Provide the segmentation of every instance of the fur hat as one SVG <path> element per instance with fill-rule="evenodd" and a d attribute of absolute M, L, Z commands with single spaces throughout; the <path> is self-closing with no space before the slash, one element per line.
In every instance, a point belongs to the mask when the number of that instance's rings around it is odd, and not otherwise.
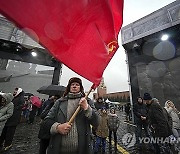
<path fill-rule="evenodd" d="M 85 96 L 84 89 L 82 84 L 82 80 L 81 79 L 76 77 L 74 77 L 70 78 L 70 79 L 67 86 L 65 91 L 63 95 L 64 96 L 66 96 L 70 91 L 70 87 L 72 83 L 76 82 L 80 84 L 80 90 L 83 95 L 84 96 Z"/>
<path fill-rule="evenodd" d="M 152 100 L 152 98 L 150 94 L 148 93 L 144 93 L 144 95 L 143 99 L 146 100 Z"/>
<path fill-rule="evenodd" d="M 75 82 L 79 83 L 82 88 L 82 83 L 81 79 L 76 77 L 73 77 L 69 80 L 68 85 L 70 85 Z"/>

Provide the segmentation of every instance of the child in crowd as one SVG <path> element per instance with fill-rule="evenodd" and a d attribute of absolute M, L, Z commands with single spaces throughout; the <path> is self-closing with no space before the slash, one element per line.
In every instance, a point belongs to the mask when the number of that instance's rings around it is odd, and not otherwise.
<path fill-rule="evenodd" d="M 107 111 L 105 107 L 103 107 L 99 110 L 100 112 L 100 117 L 101 115 L 100 122 L 100 123 L 96 130 L 96 138 L 95 149 L 95 153 L 98 153 L 99 151 L 100 146 L 102 149 L 102 153 L 105 154 L 106 144 L 106 139 L 108 136 L 108 116 Z"/>
<path fill-rule="evenodd" d="M 109 115 L 108 116 L 108 121 L 109 135 L 109 143 L 111 148 L 111 146 L 112 132 L 114 136 L 115 148 L 117 148 L 117 130 L 119 126 L 119 119 L 116 113 L 115 112 L 115 108 L 111 108 L 110 111 Z"/>

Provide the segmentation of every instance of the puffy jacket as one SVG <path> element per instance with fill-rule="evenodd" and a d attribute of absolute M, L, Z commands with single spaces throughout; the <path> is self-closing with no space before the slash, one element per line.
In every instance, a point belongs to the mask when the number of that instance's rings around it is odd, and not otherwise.
<path fill-rule="evenodd" d="M 5 103 L 6 104 L 3 104 L 0 108 L 0 135 L 2 131 L 2 128 L 3 130 L 5 124 L 7 120 L 7 119 L 11 117 L 13 113 L 14 107 L 13 103 L 11 102 L 13 98 L 12 94 L 8 93 L 1 93 L 0 95 L 6 100 Z"/>

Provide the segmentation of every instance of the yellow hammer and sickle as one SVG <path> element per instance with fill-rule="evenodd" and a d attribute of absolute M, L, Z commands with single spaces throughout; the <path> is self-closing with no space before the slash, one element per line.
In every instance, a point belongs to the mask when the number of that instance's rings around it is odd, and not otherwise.
<path fill-rule="evenodd" d="M 114 49 L 117 47 L 113 44 L 117 44 L 117 41 L 110 41 L 112 42 L 108 43 L 107 48 L 108 46 L 108 54 L 109 54 L 114 51 Z"/>

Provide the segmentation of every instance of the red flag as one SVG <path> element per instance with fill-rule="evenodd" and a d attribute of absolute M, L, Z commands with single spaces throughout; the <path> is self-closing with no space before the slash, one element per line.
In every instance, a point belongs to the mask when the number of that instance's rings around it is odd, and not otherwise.
<path fill-rule="evenodd" d="M 123 0 L 51 0 L 0 0 L 0 13 L 7 17 L 10 20 L 14 22 L 17 26 L 39 42 L 43 46 L 58 60 L 59 60 L 74 71 L 92 82 L 96 85 L 99 85 L 103 72 L 114 54 L 118 47 L 117 39 L 122 23 Z"/>

